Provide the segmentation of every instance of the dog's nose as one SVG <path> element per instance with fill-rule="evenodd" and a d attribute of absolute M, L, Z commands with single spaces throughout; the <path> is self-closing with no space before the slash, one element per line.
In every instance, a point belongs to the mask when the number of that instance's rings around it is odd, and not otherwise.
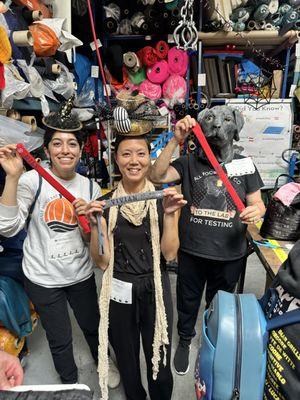
<path fill-rule="evenodd" d="M 217 123 L 215 125 L 214 123 L 214 128 L 219 129 L 221 128 L 221 124 Z"/>

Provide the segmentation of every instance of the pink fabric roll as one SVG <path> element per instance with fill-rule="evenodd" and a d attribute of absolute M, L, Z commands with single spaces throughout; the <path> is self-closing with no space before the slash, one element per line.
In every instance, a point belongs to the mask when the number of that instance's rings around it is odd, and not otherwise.
<path fill-rule="evenodd" d="M 156 62 L 151 68 L 150 66 L 147 70 L 147 77 L 150 82 L 158 84 L 162 84 L 168 77 L 169 76 L 169 72 L 168 63 L 164 60 Z"/>
<path fill-rule="evenodd" d="M 184 102 L 187 90 L 187 87 L 185 79 L 182 76 L 173 74 L 174 75 L 170 75 L 163 85 L 163 97 L 169 105 L 171 108 L 176 104 L 180 104 Z"/>
<path fill-rule="evenodd" d="M 181 76 L 183 76 L 186 74 L 188 65 L 188 55 L 186 51 L 174 47 L 169 50 L 168 55 L 168 62 L 170 74 L 177 74 Z"/>
<path fill-rule="evenodd" d="M 156 100 L 161 98 L 162 92 L 161 86 L 158 84 L 152 83 L 147 79 L 141 83 L 139 87 L 139 89 L 140 93 L 144 94 L 146 97 L 152 100 Z"/>

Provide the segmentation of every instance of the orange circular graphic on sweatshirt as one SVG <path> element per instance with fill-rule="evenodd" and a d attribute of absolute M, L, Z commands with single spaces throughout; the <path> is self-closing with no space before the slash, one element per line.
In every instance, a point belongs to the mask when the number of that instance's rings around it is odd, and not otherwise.
<path fill-rule="evenodd" d="M 69 201 L 63 198 L 59 198 L 49 202 L 44 212 L 44 219 L 46 223 L 50 229 L 56 232 L 66 232 L 74 230 L 78 226 L 73 206 Z"/>

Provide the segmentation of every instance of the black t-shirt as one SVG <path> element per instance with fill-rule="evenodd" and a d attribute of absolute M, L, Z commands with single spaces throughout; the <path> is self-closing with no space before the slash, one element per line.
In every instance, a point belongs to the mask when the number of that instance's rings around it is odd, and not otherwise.
<path fill-rule="evenodd" d="M 114 272 L 126 273 L 140 275 L 140 274 L 151 273 L 153 270 L 153 263 L 151 237 L 150 222 L 149 211 L 140 226 L 136 226 L 123 217 L 119 211 L 114 232 Z M 160 237 L 162 236 L 163 226 L 163 212 L 162 203 L 159 199 L 157 202 L 157 207 L 159 222 Z M 108 220 L 109 209 L 105 209 L 104 217 Z M 161 265 L 162 267 L 165 263 L 163 256 L 161 256 Z"/>
<path fill-rule="evenodd" d="M 247 250 L 246 233 L 247 225 L 241 223 L 237 209 L 226 189 L 214 170 L 209 163 L 204 161 L 192 154 L 189 156 L 184 156 L 177 159 L 171 164 L 178 172 L 181 178 L 182 192 L 188 204 L 182 209 L 179 224 L 180 249 L 188 253 L 205 258 L 224 261 L 238 259 L 244 256 Z M 257 170 L 255 168 L 255 173 L 236 177 L 229 178 L 232 184 L 242 201 L 246 203 L 246 195 L 255 192 L 264 185 Z M 236 154 L 233 159 L 240 159 L 245 157 Z"/>
<path fill-rule="evenodd" d="M 267 370 L 263 400 L 295 400 L 300 398 L 300 322 L 292 325 L 287 326 L 271 331 L 269 337 L 267 357 Z M 279 300 L 274 311 L 273 316 L 279 315 L 291 311 L 300 307 L 300 299 L 293 297 L 282 288 L 282 286 L 278 286 L 276 289 L 279 294 Z"/>

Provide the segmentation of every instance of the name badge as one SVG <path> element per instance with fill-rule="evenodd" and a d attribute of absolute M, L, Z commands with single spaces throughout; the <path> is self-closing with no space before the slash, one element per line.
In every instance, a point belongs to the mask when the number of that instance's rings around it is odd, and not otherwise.
<path fill-rule="evenodd" d="M 111 300 L 112 300 L 122 304 L 132 304 L 132 283 L 119 280 L 115 278 L 114 277 L 112 283 Z"/>
<path fill-rule="evenodd" d="M 245 175 L 254 174 L 255 172 L 255 167 L 253 162 L 251 158 L 249 157 L 245 157 L 247 158 L 240 159 L 236 159 L 229 163 L 225 164 L 226 169 L 228 177 L 241 176 Z"/>

